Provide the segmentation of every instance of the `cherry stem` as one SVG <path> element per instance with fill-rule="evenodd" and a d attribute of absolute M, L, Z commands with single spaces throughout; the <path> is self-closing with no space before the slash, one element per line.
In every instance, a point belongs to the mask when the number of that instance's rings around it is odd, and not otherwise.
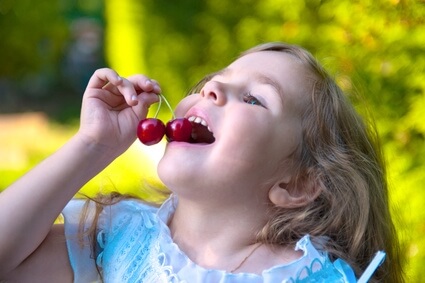
<path fill-rule="evenodd" d="M 155 115 L 154 114 L 154 118 L 158 118 L 157 117 L 161 108 L 162 102 L 162 98 L 164 97 L 160 94 L 157 96 L 159 96 L 159 100 Z"/>
<path fill-rule="evenodd" d="M 157 115 L 161 105 L 162 100 L 164 100 L 164 101 L 172 114 L 172 119 L 176 119 L 175 114 L 171 106 L 167 100 L 164 95 L 160 94 L 159 95 L 159 100 L 160 98 L 157 112 L 156 116 Z"/>

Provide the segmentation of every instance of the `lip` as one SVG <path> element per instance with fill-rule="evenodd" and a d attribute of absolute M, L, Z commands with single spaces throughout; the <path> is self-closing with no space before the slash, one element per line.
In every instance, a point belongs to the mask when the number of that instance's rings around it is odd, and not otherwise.
<path fill-rule="evenodd" d="M 189 149 L 187 148 L 195 149 L 199 149 L 203 150 L 212 147 L 214 143 L 210 144 L 199 143 L 195 143 L 179 142 L 174 141 L 166 144 L 166 148 L 176 148 L 174 147 L 180 148 L 184 148 Z"/>
<path fill-rule="evenodd" d="M 211 130 L 213 134 L 215 132 L 214 127 L 214 126 L 209 118 L 209 117 L 206 112 L 202 109 L 195 107 L 191 107 L 185 115 L 184 117 L 187 118 L 194 116 L 202 118 L 207 124 Z M 216 138 L 215 135 L 214 137 Z"/>

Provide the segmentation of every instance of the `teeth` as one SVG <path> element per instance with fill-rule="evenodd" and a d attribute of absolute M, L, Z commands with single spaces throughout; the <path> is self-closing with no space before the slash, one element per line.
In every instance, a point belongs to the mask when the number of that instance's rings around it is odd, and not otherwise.
<path fill-rule="evenodd" d="M 191 123 L 192 122 L 203 125 L 203 126 L 207 127 L 208 131 L 212 132 L 211 128 L 210 128 L 205 120 L 199 117 L 194 116 L 190 116 L 188 119 Z"/>

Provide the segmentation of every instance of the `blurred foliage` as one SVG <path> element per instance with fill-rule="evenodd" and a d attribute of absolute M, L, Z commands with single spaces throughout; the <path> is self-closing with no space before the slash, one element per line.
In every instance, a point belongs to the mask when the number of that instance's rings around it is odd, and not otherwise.
<path fill-rule="evenodd" d="M 66 142 L 77 130 L 78 124 L 74 123 L 65 125 L 50 121 L 48 116 L 43 113 L 17 113 L 17 114 L 0 115 L 0 191 L 6 187 Z M 141 189 L 150 186 L 161 187 L 156 172 L 156 165 L 163 151 L 164 143 L 149 147 L 149 151 L 138 142 L 133 144 L 128 151 L 117 159 L 81 189 L 80 193 L 91 196 L 99 192 L 106 193 L 112 191 L 118 191 L 122 193 L 130 193 L 154 200 L 155 196 L 149 198 L 145 195 L 153 190 Z"/>
<path fill-rule="evenodd" d="M 84 89 L 89 77 L 95 69 L 105 65 L 103 53 L 103 0 L 84 1 L 80 0 L 71 1 L 65 0 L 41 0 L 36 3 L 30 0 L 0 0 L 0 37 L 2 41 L 0 48 L 0 113 L 6 113 L 36 111 L 44 111 L 56 119 L 65 121 L 78 117 L 81 94 Z"/>
<path fill-rule="evenodd" d="M 39 0 L 36 5 L 28 0 L 0 0 L 0 34 L 2 41 L 0 48 L 0 99 L 15 107 L 0 107 L 0 111 L 37 110 L 34 105 L 42 100 L 42 106 L 60 94 L 61 100 L 79 104 L 84 79 L 97 66 L 107 64 L 125 75 L 142 72 L 159 81 L 166 96 L 175 105 L 193 84 L 206 74 L 222 68 L 232 61 L 241 51 L 266 41 L 282 41 L 298 44 L 310 50 L 334 76 L 361 112 L 374 117 L 382 140 L 387 158 L 393 214 L 399 220 L 398 229 L 408 261 L 409 282 L 421 282 L 421 269 L 425 262 L 425 240 L 422 236 L 425 231 L 425 143 L 425 124 L 423 120 L 425 110 L 425 2 L 421 0 L 360 0 L 356 1 L 338 0 L 207 0 L 198 1 L 134 0 L 81 0 L 67 1 Z M 96 50 L 92 61 L 74 62 L 74 69 L 66 68 L 72 44 L 76 42 L 71 26 L 80 18 L 89 18 L 105 29 L 96 30 L 105 40 L 104 50 Z M 78 118 L 78 108 L 72 108 L 67 114 L 68 118 Z M 49 109 L 55 116 L 70 103 Z M 22 95 L 25 99 L 18 106 L 15 100 Z M 102 58 L 104 51 L 106 62 Z M 74 82 L 81 82 L 70 86 Z"/>

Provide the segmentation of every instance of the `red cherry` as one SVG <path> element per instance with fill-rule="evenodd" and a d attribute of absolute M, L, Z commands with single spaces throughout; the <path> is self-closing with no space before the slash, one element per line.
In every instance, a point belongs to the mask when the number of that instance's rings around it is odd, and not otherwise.
<path fill-rule="evenodd" d="M 163 137 L 165 133 L 165 127 L 164 123 L 160 120 L 155 118 L 147 118 L 140 121 L 137 128 L 137 135 L 139 139 L 143 144 L 148 145 L 152 145 L 157 143 L 160 142 Z"/>
<path fill-rule="evenodd" d="M 192 125 L 190 121 L 188 119 L 184 118 L 177 118 L 170 121 L 166 124 L 166 136 L 168 141 L 170 142 L 174 141 L 183 142 L 189 142 L 191 138 L 192 130 Z"/>

